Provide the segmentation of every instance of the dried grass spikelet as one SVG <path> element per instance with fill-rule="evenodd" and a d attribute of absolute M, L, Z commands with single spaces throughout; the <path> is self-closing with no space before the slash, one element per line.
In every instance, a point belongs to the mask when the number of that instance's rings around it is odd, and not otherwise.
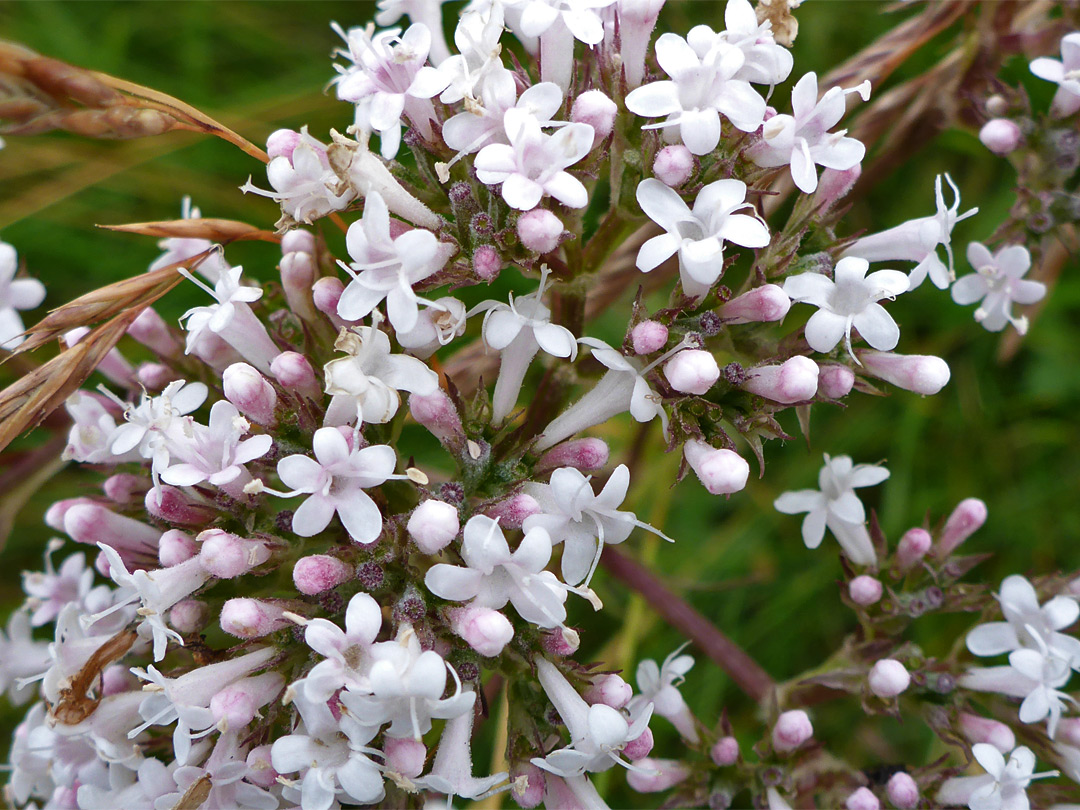
<path fill-rule="evenodd" d="M 89 138 L 122 139 L 155 136 L 173 130 L 195 131 L 224 139 L 265 163 L 269 159 L 264 151 L 204 113 L 169 95 L 101 73 L 84 69 L 39 54 L 19 44 L 0 41 L 0 134 L 31 135 L 58 129 Z"/>
<path fill-rule="evenodd" d="M 112 231 L 137 234 L 162 238 L 180 238 L 203 239 L 222 244 L 238 241 L 263 241 L 280 244 L 281 236 L 277 234 L 240 221 L 210 218 L 198 218 L 125 224 L 119 225 L 98 225 L 97 227 Z"/>
<path fill-rule="evenodd" d="M 59 698 L 55 704 L 49 706 L 49 717 L 59 724 L 73 726 L 82 722 L 94 712 L 101 701 L 100 682 L 103 670 L 114 661 L 126 654 L 137 638 L 137 633 L 133 630 L 125 628 L 118 632 L 93 653 L 82 667 L 59 692 Z"/>

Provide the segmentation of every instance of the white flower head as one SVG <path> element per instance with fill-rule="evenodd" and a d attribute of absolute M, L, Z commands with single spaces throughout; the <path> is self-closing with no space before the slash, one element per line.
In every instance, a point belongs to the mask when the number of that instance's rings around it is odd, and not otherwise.
<path fill-rule="evenodd" d="M 680 274 L 685 295 L 694 298 L 701 298 L 719 278 L 723 270 L 723 248 L 725 241 L 745 247 L 758 248 L 768 245 L 770 238 L 767 227 L 754 211 L 753 205 L 746 201 L 746 184 L 736 179 L 719 180 L 699 190 L 692 211 L 676 191 L 655 178 L 646 178 L 637 187 L 637 200 L 643 211 L 667 233 L 649 239 L 641 246 L 637 258 L 637 268 L 647 273 L 678 252 Z"/>
<path fill-rule="evenodd" d="M 658 666 L 654 660 L 646 659 L 639 663 L 636 674 L 637 682 L 640 693 L 632 698 L 627 707 L 632 717 L 644 710 L 647 704 L 653 704 L 654 713 L 668 719 L 689 742 L 697 743 L 698 735 L 693 716 L 678 688 L 684 682 L 686 674 L 694 664 L 693 656 L 682 654 L 685 644 L 674 651 Z"/>
<path fill-rule="evenodd" d="M 945 781 L 935 799 L 943 805 L 966 805 L 972 810 L 1028 810 L 1030 803 L 1025 791 L 1033 779 L 1057 775 L 1057 772 L 1034 774 L 1035 755 L 1029 748 L 1021 746 L 1012 751 L 1007 762 L 1001 752 L 991 744 L 979 743 L 972 746 L 972 752 L 976 760 L 986 772 L 983 776 L 955 777 Z"/>
<path fill-rule="evenodd" d="M 438 68 L 448 80 L 448 86 L 439 97 L 444 104 L 453 104 L 467 98 L 470 102 L 476 102 L 479 88 L 484 85 L 488 76 L 498 72 L 505 72 L 501 58 L 502 47 L 500 41 L 504 28 L 503 8 L 501 4 L 494 4 L 486 13 L 479 11 L 467 11 L 463 13 L 455 29 L 454 38 L 459 54 L 449 57 L 441 62 Z M 444 124 L 444 140 L 446 135 Z"/>
<path fill-rule="evenodd" d="M 775 42 L 772 32 L 771 20 L 759 21 L 749 0 L 728 0 L 725 9 L 725 30 L 714 35 L 707 26 L 697 26 L 688 33 L 687 39 L 693 45 L 700 36 L 704 41 L 701 46 L 694 49 L 701 53 L 708 45 L 710 36 L 716 36 L 741 49 L 746 57 L 743 66 L 735 76 L 757 84 L 776 85 L 786 80 L 793 67 L 793 59 L 790 51 Z"/>
<path fill-rule="evenodd" d="M 220 400 L 211 407 L 208 427 L 189 420 L 182 438 L 173 441 L 171 459 L 178 456 L 178 461 L 160 471 L 161 480 L 175 486 L 193 486 L 205 481 L 216 487 L 222 487 L 250 477 L 244 465 L 265 455 L 271 448 L 273 441 L 270 435 L 263 434 L 242 438 L 250 429 L 250 424 L 230 401 Z"/>
<path fill-rule="evenodd" d="M 958 304 L 965 305 L 981 302 L 975 313 L 975 319 L 988 331 L 1001 331 L 1011 322 L 1019 334 L 1024 335 L 1028 328 L 1028 318 L 1013 316 L 1012 304 L 1032 304 L 1042 299 L 1046 293 L 1045 283 L 1022 278 L 1032 265 L 1029 251 L 1023 245 L 1010 245 L 993 254 L 982 244 L 973 241 L 967 247 L 967 259 L 976 272 L 958 279 L 951 288 L 952 299 Z"/>
<path fill-rule="evenodd" d="M 877 302 L 886 298 L 892 299 L 908 289 L 908 277 L 899 271 L 881 270 L 867 275 L 869 264 L 866 260 L 850 256 L 839 260 L 834 269 L 834 280 L 818 273 L 808 272 L 789 277 L 784 283 L 783 290 L 794 302 L 807 303 L 818 307 L 818 311 L 812 315 L 805 327 L 805 337 L 810 347 L 819 352 L 830 352 L 842 339 L 849 355 L 858 362 L 851 348 L 851 328 L 855 328 L 866 342 L 875 349 L 886 351 L 894 349 L 899 340 L 899 328 L 890 314 Z"/>
<path fill-rule="evenodd" d="M 18 268 L 17 253 L 10 244 L 0 242 L 0 348 L 12 350 L 22 343 L 24 326 L 17 310 L 34 309 L 42 303 L 45 297 L 45 287 L 40 281 L 30 278 L 15 279 Z"/>
<path fill-rule="evenodd" d="M 1056 655 L 1080 668 L 1080 640 L 1060 632 L 1075 623 L 1080 615 L 1080 607 L 1075 597 L 1064 595 L 1056 596 L 1040 606 L 1035 589 L 1027 579 L 1019 575 L 1011 575 L 1004 580 L 997 596 L 1005 621 L 980 624 L 967 634 L 966 644 L 970 652 L 978 656 L 996 656 L 1024 648 L 1038 649 L 1042 642 Z"/>
<path fill-rule="evenodd" d="M 305 624 L 305 643 L 325 659 L 314 666 L 303 681 L 307 698 L 313 701 L 327 701 L 341 688 L 365 691 L 369 688 L 367 670 L 370 663 L 370 650 L 381 628 L 382 616 L 378 603 L 368 594 L 360 592 L 351 597 L 345 613 L 345 631 L 326 619 L 316 618 Z"/>
<path fill-rule="evenodd" d="M 1059 85 L 1051 105 L 1051 114 L 1059 118 L 1067 117 L 1080 110 L 1080 32 L 1072 32 L 1062 38 L 1060 46 L 1062 60 L 1057 60 L 1046 57 L 1037 58 L 1030 63 L 1030 70 L 1034 75 Z"/>
<path fill-rule="evenodd" d="M 781 494 L 774 502 L 774 508 L 785 514 L 808 513 L 802 524 L 802 534 L 806 547 L 813 549 L 820 545 L 826 528 L 831 530 L 847 556 L 856 564 L 869 565 L 875 562 L 876 556 L 864 523 L 866 518 L 864 506 L 853 489 L 876 485 L 889 478 L 889 470 L 879 465 L 853 465 L 850 456 L 831 457 L 825 453 L 825 464 L 819 474 L 819 489 L 792 491 Z"/>

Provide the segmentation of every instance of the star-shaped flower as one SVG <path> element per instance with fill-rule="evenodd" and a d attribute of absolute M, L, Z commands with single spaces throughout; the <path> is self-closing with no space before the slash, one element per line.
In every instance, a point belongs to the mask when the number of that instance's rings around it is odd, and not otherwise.
<path fill-rule="evenodd" d="M 963 305 L 982 302 L 975 312 L 975 318 L 987 331 L 1001 331 L 1010 322 L 1022 336 L 1028 330 L 1028 319 L 1023 316 L 1016 317 L 1012 313 L 1013 302 L 1024 305 L 1040 301 L 1046 294 L 1045 283 L 1022 278 L 1031 266 L 1030 252 L 1022 245 L 1010 245 L 993 254 L 982 244 L 973 242 L 968 245 L 967 258 L 976 272 L 958 279 L 950 289 L 954 302 Z"/>

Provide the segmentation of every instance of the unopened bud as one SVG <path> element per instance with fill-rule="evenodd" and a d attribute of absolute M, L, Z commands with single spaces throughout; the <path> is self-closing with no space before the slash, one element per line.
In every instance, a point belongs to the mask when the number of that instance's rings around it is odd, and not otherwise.
<path fill-rule="evenodd" d="M 519 529 L 527 518 L 542 511 L 538 502 L 532 496 L 525 493 L 519 493 L 488 508 L 482 513 L 501 522 L 502 528 Z"/>
<path fill-rule="evenodd" d="M 872 693 L 882 698 L 892 698 L 904 692 L 910 685 L 911 677 L 904 665 L 895 659 L 881 659 L 874 664 L 868 675 L 868 684 Z"/>
<path fill-rule="evenodd" d="M 1005 115 L 1009 108 L 1009 103 L 1001 94 L 994 94 L 987 98 L 985 105 L 986 110 L 989 115 L 997 117 Z"/>
<path fill-rule="evenodd" d="M 295 228 L 283 234 L 281 242 L 281 250 L 283 255 L 287 255 L 291 253 L 299 253 L 314 254 L 316 249 L 316 242 L 314 234 L 310 231 L 298 228 Z"/>
<path fill-rule="evenodd" d="M 180 530 L 169 530 L 161 535 L 158 547 L 158 558 L 162 567 L 171 567 L 194 557 L 199 551 L 199 547 L 194 538 Z"/>
<path fill-rule="evenodd" d="M 580 639 L 577 633 L 568 628 L 558 627 L 541 635 L 541 644 L 546 653 L 559 657 L 563 657 L 573 654 L 577 649 L 580 643 Z"/>
<path fill-rule="evenodd" d="M 149 482 L 142 476 L 129 473 L 119 473 L 109 477 L 103 484 L 104 493 L 109 499 L 119 504 L 127 504 L 142 498 L 148 488 Z"/>
<path fill-rule="evenodd" d="M 715 495 L 729 494 L 741 491 L 746 485 L 749 474 L 749 464 L 736 452 L 726 449 L 716 449 L 702 441 L 691 439 L 684 444 L 684 456 L 708 492 Z"/>
<path fill-rule="evenodd" d="M 675 354 L 663 367 L 664 376 L 675 390 L 686 394 L 703 395 L 716 383 L 720 375 L 720 369 L 713 355 L 707 351 L 695 349 L 686 349 Z"/>
<path fill-rule="evenodd" d="M 678 760 L 644 758 L 639 760 L 634 760 L 635 769 L 627 772 L 627 783 L 634 790 L 641 793 L 651 793 L 665 791 L 686 779 L 690 773 L 689 768 Z"/>
<path fill-rule="evenodd" d="M 636 325 L 631 331 L 631 342 L 635 353 L 639 355 L 646 355 L 660 350 L 666 345 L 669 333 L 667 327 L 657 321 L 647 320 Z"/>
<path fill-rule="evenodd" d="M 576 123 L 582 123 L 591 126 L 594 131 L 593 148 L 611 134 L 618 109 L 617 105 L 600 90 L 594 89 L 582 93 L 575 99 L 571 112 L 571 120 Z"/>
<path fill-rule="evenodd" d="M 896 562 L 900 570 L 906 572 L 915 566 L 928 552 L 932 545 L 931 534 L 922 528 L 914 528 L 907 531 L 902 537 L 898 544 L 896 554 Z"/>
<path fill-rule="evenodd" d="M 523 246 L 534 253 L 543 254 L 551 252 L 557 248 L 564 229 L 562 221 L 552 212 L 542 208 L 535 208 L 519 216 L 517 223 L 517 232 Z"/>
<path fill-rule="evenodd" d="M 66 532 L 74 541 L 91 545 L 103 543 L 122 553 L 126 551 L 141 552 L 153 551 L 155 555 L 160 534 L 160 530 L 136 520 L 116 513 L 94 502 L 79 498 L 56 503 L 48 510 L 55 520 L 57 514 L 62 515 L 60 529 Z"/>
<path fill-rule="evenodd" d="M 383 747 L 386 769 L 410 779 L 415 779 L 422 774 L 425 766 L 427 751 L 426 747 L 421 741 L 410 738 L 395 738 L 387 737 Z"/>
<path fill-rule="evenodd" d="M 538 473 L 565 467 L 571 467 L 583 472 L 591 472 L 602 469 L 607 463 L 609 458 L 609 449 L 607 443 L 598 438 L 582 438 L 568 441 L 556 446 L 542 455 L 533 470 Z"/>
<path fill-rule="evenodd" d="M 504 265 L 503 261 L 496 248 L 490 245 L 479 245 L 473 253 L 473 271 L 482 279 L 489 282 L 497 278 Z"/>
<path fill-rule="evenodd" d="M 817 364 L 805 356 L 798 355 L 778 365 L 756 367 L 747 371 L 747 379 L 742 388 L 755 394 L 782 404 L 793 404 L 811 399 L 817 393 L 819 370 Z"/>
<path fill-rule="evenodd" d="M 323 393 L 313 368 L 305 356 L 296 352 L 289 351 L 279 354 L 271 363 L 271 372 L 277 381 L 284 389 L 295 392 L 309 399 L 317 401 L 322 399 Z"/>
<path fill-rule="evenodd" d="M 127 332 L 131 337 L 151 350 L 160 357 L 171 358 L 181 356 L 184 349 L 183 345 L 174 334 L 168 325 L 154 309 L 147 307 L 138 315 L 128 328 Z"/>
<path fill-rule="evenodd" d="M 962 712 L 959 716 L 959 729 L 962 735 L 974 744 L 979 743 L 989 744 L 1007 756 L 1016 746 L 1015 734 L 1009 726 L 996 720 Z"/>
<path fill-rule="evenodd" d="M 981 129 L 979 133 L 979 140 L 992 152 L 999 155 L 1007 154 L 1018 148 L 1022 136 L 1020 128 L 1015 122 L 1002 118 L 994 118 L 987 122 Z"/>
<path fill-rule="evenodd" d="M 233 598 L 225 602 L 221 609 L 220 622 L 222 630 L 235 637 L 249 639 L 262 637 L 292 625 L 291 621 L 283 615 L 288 612 L 283 606 L 262 600 L 247 598 Z"/>
<path fill-rule="evenodd" d="M 722 767 L 731 765 L 737 762 L 739 757 L 739 746 L 737 740 L 731 736 L 725 736 L 716 742 L 712 747 L 710 751 L 711 758 L 716 765 Z"/>
<path fill-rule="evenodd" d="M 775 750 L 781 752 L 789 752 L 795 750 L 813 736 L 813 728 L 809 717 L 804 710 L 792 710 L 783 713 L 778 717 L 772 731 L 772 742 Z"/>
<path fill-rule="evenodd" d="M 529 810 L 538 806 L 543 802 L 545 790 L 545 780 L 543 772 L 533 764 L 525 762 L 516 766 L 512 773 L 511 797 L 522 808 Z"/>
<path fill-rule="evenodd" d="M 659 151 L 653 163 L 653 170 L 654 176 L 669 187 L 678 187 L 685 183 L 694 172 L 696 160 L 688 148 L 681 144 L 667 146 Z"/>
<path fill-rule="evenodd" d="M 136 371 L 136 378 L 139 384 L 148 391 L 161 391 L 171 382 L 177 379 L 178 375 L 171 367 L 165 364 L 153 362 L 147 362 L 140 365 Z"/>
<path fill-rule="evenodd" d="M 860 787 L 848 796 L 845 802 L 845 806 L 847 810 L 880 810 L 880 802 L 874 794 L 867 787 Z"/>
<path fill-rule="evenodd" d="M 822 171 L 814 199 L 816 205 L 827 209 L 847 195 L 861 175 L 861 164 L 857 164 L 853 167 L 845 170 L 826 168 Z"/>
<path fill-rule="evenodd" d="M 44 516 L 44 523 L 56 531 L 67 531 L 65 524 L 66 515 L 74 506 L 83 505 L 104 509 L 91 499 L 82 497 L 59 500 L 50 505 Z M 87 542 L 93 544 L 97 542 L 96 540 L 81 540 L 72 536 L 79 542 Z"/>
<path fill-rule="evenodd" d="M 986 522 L 988 511 L 985 503 L 978 498 L 969 498 L 960 502 L 947 520 L 939 538 L 936 554 L 940 557 L 944 557 L 950 554 Z"/>
<path fill-rule="evenodd" d="M 223 388 L 226 398 L 243 414 L 257 424 L 269 427 L 276 423 L 275 409 L 277 402 L 277 395 L 272 385 L 253 367 L 246 363 L 235 363 L 226 368 L 223 374 Z"/>
<path fill-rule="evenodd" d="M 248 769 L 245 779 L 262 788 L 270 788 L 276 785 L 279 774 L 273 767 L 271 756 L 272 745 L 268 744 L 251 749 L 246 758 Z"/>
<path fill-rule="evenodd" d="M 908 774 L 904 772 L 897 772 L 889 780 L 886 786 L 886 794 L 890 802 L 899 810 L 914 810 L 918 805 L 920 798 L 920 794 L 918 786 L 914 779 Z"/>
<path fill-rule="evenodd" d="M 185 599 L 174 605 L 169 612 L 169 623 L 179 632 L 185 635 L 194 634 L 205 627 L 209 618 L 209 608 L 205 602 L 193 599 Z"/>
<path fill-rule="evenodd" d="M 435 554 L 448 545 L 457 535 L 460 529 L 460 520 L 457 508 L 450 504 L 434 499 L 424 501 L 416 507 L 409 519 L 406 528 L 410 537 L 425 554 Z"/>
<path fill-rule="evenodd" d="M 105 697 L 115 694 L 131 691 L 138 688 L 138 679 L 133 675 L 128 667 L 121 665 L 113 665 L 108 667 L 102 672 L 101 683 L 101 695 Z"/>
<path fill-rule="evenodd" d="M 345 288 L 344 284 L 338 277 L 328 276 L 317 280 L 312 287 L 312 300 L 316 309 L 327 316 L 333 326 L 337 329 L 352 323 L 337 316 L 338 304 Z"/>
<path fill-rule="evenodd" d="M 725 303 L 718 311 L 719 315 L 730 323 L 739 324 L 754 322 L 774 322 L 783 319 L 790 309 L 792 301 L 779 285 L 766 284 L 749 291 Z"/>
<path fill-rule="evenodd" d="M 315 595 L 327 591 L 352 578 L 353 574 L 353 568 L 337 558 L 327 555 L 311 555 L 299 559 L 295 564 L 293 570 L 293 580 L 297 590 L 306 595 Z"/>
<path fill-rule="evenodd" d="M 857 604 L 863 606 L 869 606 L 880 600 L 883 594 L 883 587 L 880 581 L 868 575 L 861 575 L 851 580 L 848 587 L 850 599 Z"/>
<path fill-rule="evenodd" d="M 947 363 L 939 357 L 919 355 L 902 355 L 894 353 L 864 350 L 857 352 L 858 359 L 869 373 L 900 388 L 924 395 L 932 395 L 938 393 L 949 381 L 951 373 Z"/>
<path fill-rule="evenodd" d="M 627 705 L 633 696 L 633 688 L 617 674 L 611 673 L 602 676 L 587 688 L 583 695 L 584 699 L 590 704 L 603 704 L 619 710 Z"/>
<path fill-rule="evenodd" d="M 169 523 L 187 526 L 200 526 L 208 524 L 218 516 L 217 511 L 210 507 L 193 502 L 178 488 L 166 485 L 161 485 L 148 491 L 144 499 L 144 504 L 147 511 L 152 516 Z"/>
<path fill-rule="evenodd" d="M 199 553 L 200 564 L 204 570 L 221 579 L 231 579 L 242 575 L 268 560 L 272 554 L 266 541 L 243 538 L 219 529 L 210 529 L 199 534 L 196 539 L 201 545 Z"/>
<path fill-rule="evenodd" d="M 305 252 L 291 252 L 284 255 L 279 265 L 282 287 L 289 309 L 302 319 L 314 323 L 318 318 L 313 299 L 312 290 L 316 277 L 313 255 Z"/>
<path fill-rule="evenodd" d="M 451 629 L 481 656 L 490 657 L 498 656 L 513 637 L 514 633 L 513 626 L 503 614 L 491 608 L 475 605 L 468 606 L 450 611 Z"/>
<path fill-rule="evenodd" d="M 293 152 L 302 140 L 299 132 L 288 129 L 279 129 L 270 134 L 267 140 L 267 153 L 270 158 L 285 157 L 291 162 Z"/>
<path fill-rule="evenodd" d="M 465 437 L 460 417 L 450 397 L 443 390 L 439 389 L 432 393 L 423 395 L 411 394 L 408 402 L 410 411 L 415 420 L 428 430 L 443 444 L 453 450 L 460 449 L 464 445 Z"/>
<path fill-rule="evenodd" d="M 846 366 L 835 364 L 825 364 L 819 366 L 818 387 L 818 393 L 822 396 L 829 399 L 840 399 L 850 393 L 855 381 L 855 373 Z"/>
<path fill-rule="evenodd" d="M 642 734 L 633 740 L 627 743 L 623 750 L 623 754 L 632 761 L 640 760 L 647 756 L 653 750 L 654 744 L 654 737 L 650 728 L 646 727 Z"/>

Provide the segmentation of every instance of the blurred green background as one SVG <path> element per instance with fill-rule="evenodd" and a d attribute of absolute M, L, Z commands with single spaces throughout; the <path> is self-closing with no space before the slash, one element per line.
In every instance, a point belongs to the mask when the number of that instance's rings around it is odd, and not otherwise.
<path fill-rule="evenodd" d="M 846 408 L 817 406 L 812 413 L 811 447 L 801 440 L 766 445 L 767 476 L 730 500 L 708 496 L 692 475 L 674 490 L 667 488 L 679 459 L 661 455 L 657 432 L 632 493 L 638 514 L 678 540 L 672 547 L 639 532 L 622 548 L 651 561 L 664 580 L 752 654 L 778 681 L 791 677 L 820 661 L 855 624 L 837 596 L 837 547 L 831 537 L 814 553 L 802 547 L 798 518 L 777 514 L 770 503 L 783 490 L 815 486 L 822 453 L 854 455 L 856 462 L 886 462 L 892 479 L 863 496 L 892 540 L 929 514 L 935 522 L 966 496 L 979 496 L 989 504 L 990 520 L 967 547 L 996 554 L 973 575 L 992 584 L 1013 572 L 1040 572 L 1080 566 L 1080 371 L 1080 275 L 1073 259 L 1017 355 L 1007 364 L 996 361 L 999 340 L 928 283 L 889 306 L 902 328 L 901 352 L 941 354 L 952 367 L 952 382 L 935 398 L 894 391 L 887 399 L 853 395 Z M 350 110 L 321 91 L 333 75 L 329 54 L 339 42 L 328 22 L 358 26 L 371 18 L 373 4 L 358 2 L 35 2 L 0 2 L 2 36 L 74 64 L 103 71 L 178 96 L 260 144 L 277 127 L 307 124 L 317 138 L 351 123 Z M 205 215 L 242 219 L 270 227 L 278 214 L 275 204 L 237 191 L 250 173 L 258 186 L 266 183 L 259 164 L 222 142 L 185 134 L 108 144 L 53 134 L 34 138 L 9 137 L 0 157 L 0 238 L 15 245 L 32 274 L 47 283 L 51 307 L 107 282 L 139 273 L 159 253 L 151 239 L 102 232 L 94 224 L 176 218 L 182 196 L 189 193 Z M 922 151 L 901 173 L 877 186 L 853 211 L 842 232 L 886 227 L 933 211 L 933 175 L 948 169 L 978 214 L 955 231 L 958 274 L 968 272 L 962 247 L 993 232 L 1012 204 L 1014 174 L 1008 163 L 989 154 L 970 132 L 947 132 Z M 816 0 L 800 8 L 795 77 L 810 69 L 823 73 L 912 11 L 885 13 L 886 3 Z M 595 619 L 580 610 L 576 618 L 586 629 L 582 660 L 604 648 L 620 666 L 667 655 L 682 639 L 602 574 L 596 584 L 607 608 Z M 875 723 L 852 735 L 850 713 L 831 707 L 815 714 L 819 735 L 855 761 L 927 761 L 934 743 L 919 723 Z M 0 600 L 5 613 L 21 600 L 15 571 L 40 568 L 41 550 L 50 533 L 40 521 L 48 502 L 93 488 L 68 469 L 23 508 L 4 554 Z M 739 727 L 753 729 L 752 708 L 715 665 L 699 659 L 685 691 L 693 710 L 708 724 L 726 707 Z M 681 32 L 699 21 L 722 27 L 722 2 L 669 3 L 667 28 Z M 272 245 L 231 246 L 228 258 L 263 280 L 272 278 L 277 255 Z M 926 620 L 915 637 L 932 653 L 945 653 L 967 620 Z M 1046 109 L 1052 89 L 1032 79 L 1019 59 L 1009 74 L 1025 81 L 1037 108 Z M 891 84 L 944 55 L 949 35 L 937 38 Z M 619 775 L 605 774 L 614 804 L 650 802 L 627 791 Z M 161 309 L 176 316 L 201 296 L 190 288 L 177 290 Z M 657 721 L 657 753 L 678 750 L 669 724 Z M 20 712 L 0 713 L 0 749 Z M 618 424 L 610 437 L 624 445 L 630 424 Z M 786 105 L 791 81 L 773 96 L 778 107 Z M 794 414 L 786 414 L 785 428 L 797 435 Z M 795 307 L 788 323 L 807 317 Z"/>

